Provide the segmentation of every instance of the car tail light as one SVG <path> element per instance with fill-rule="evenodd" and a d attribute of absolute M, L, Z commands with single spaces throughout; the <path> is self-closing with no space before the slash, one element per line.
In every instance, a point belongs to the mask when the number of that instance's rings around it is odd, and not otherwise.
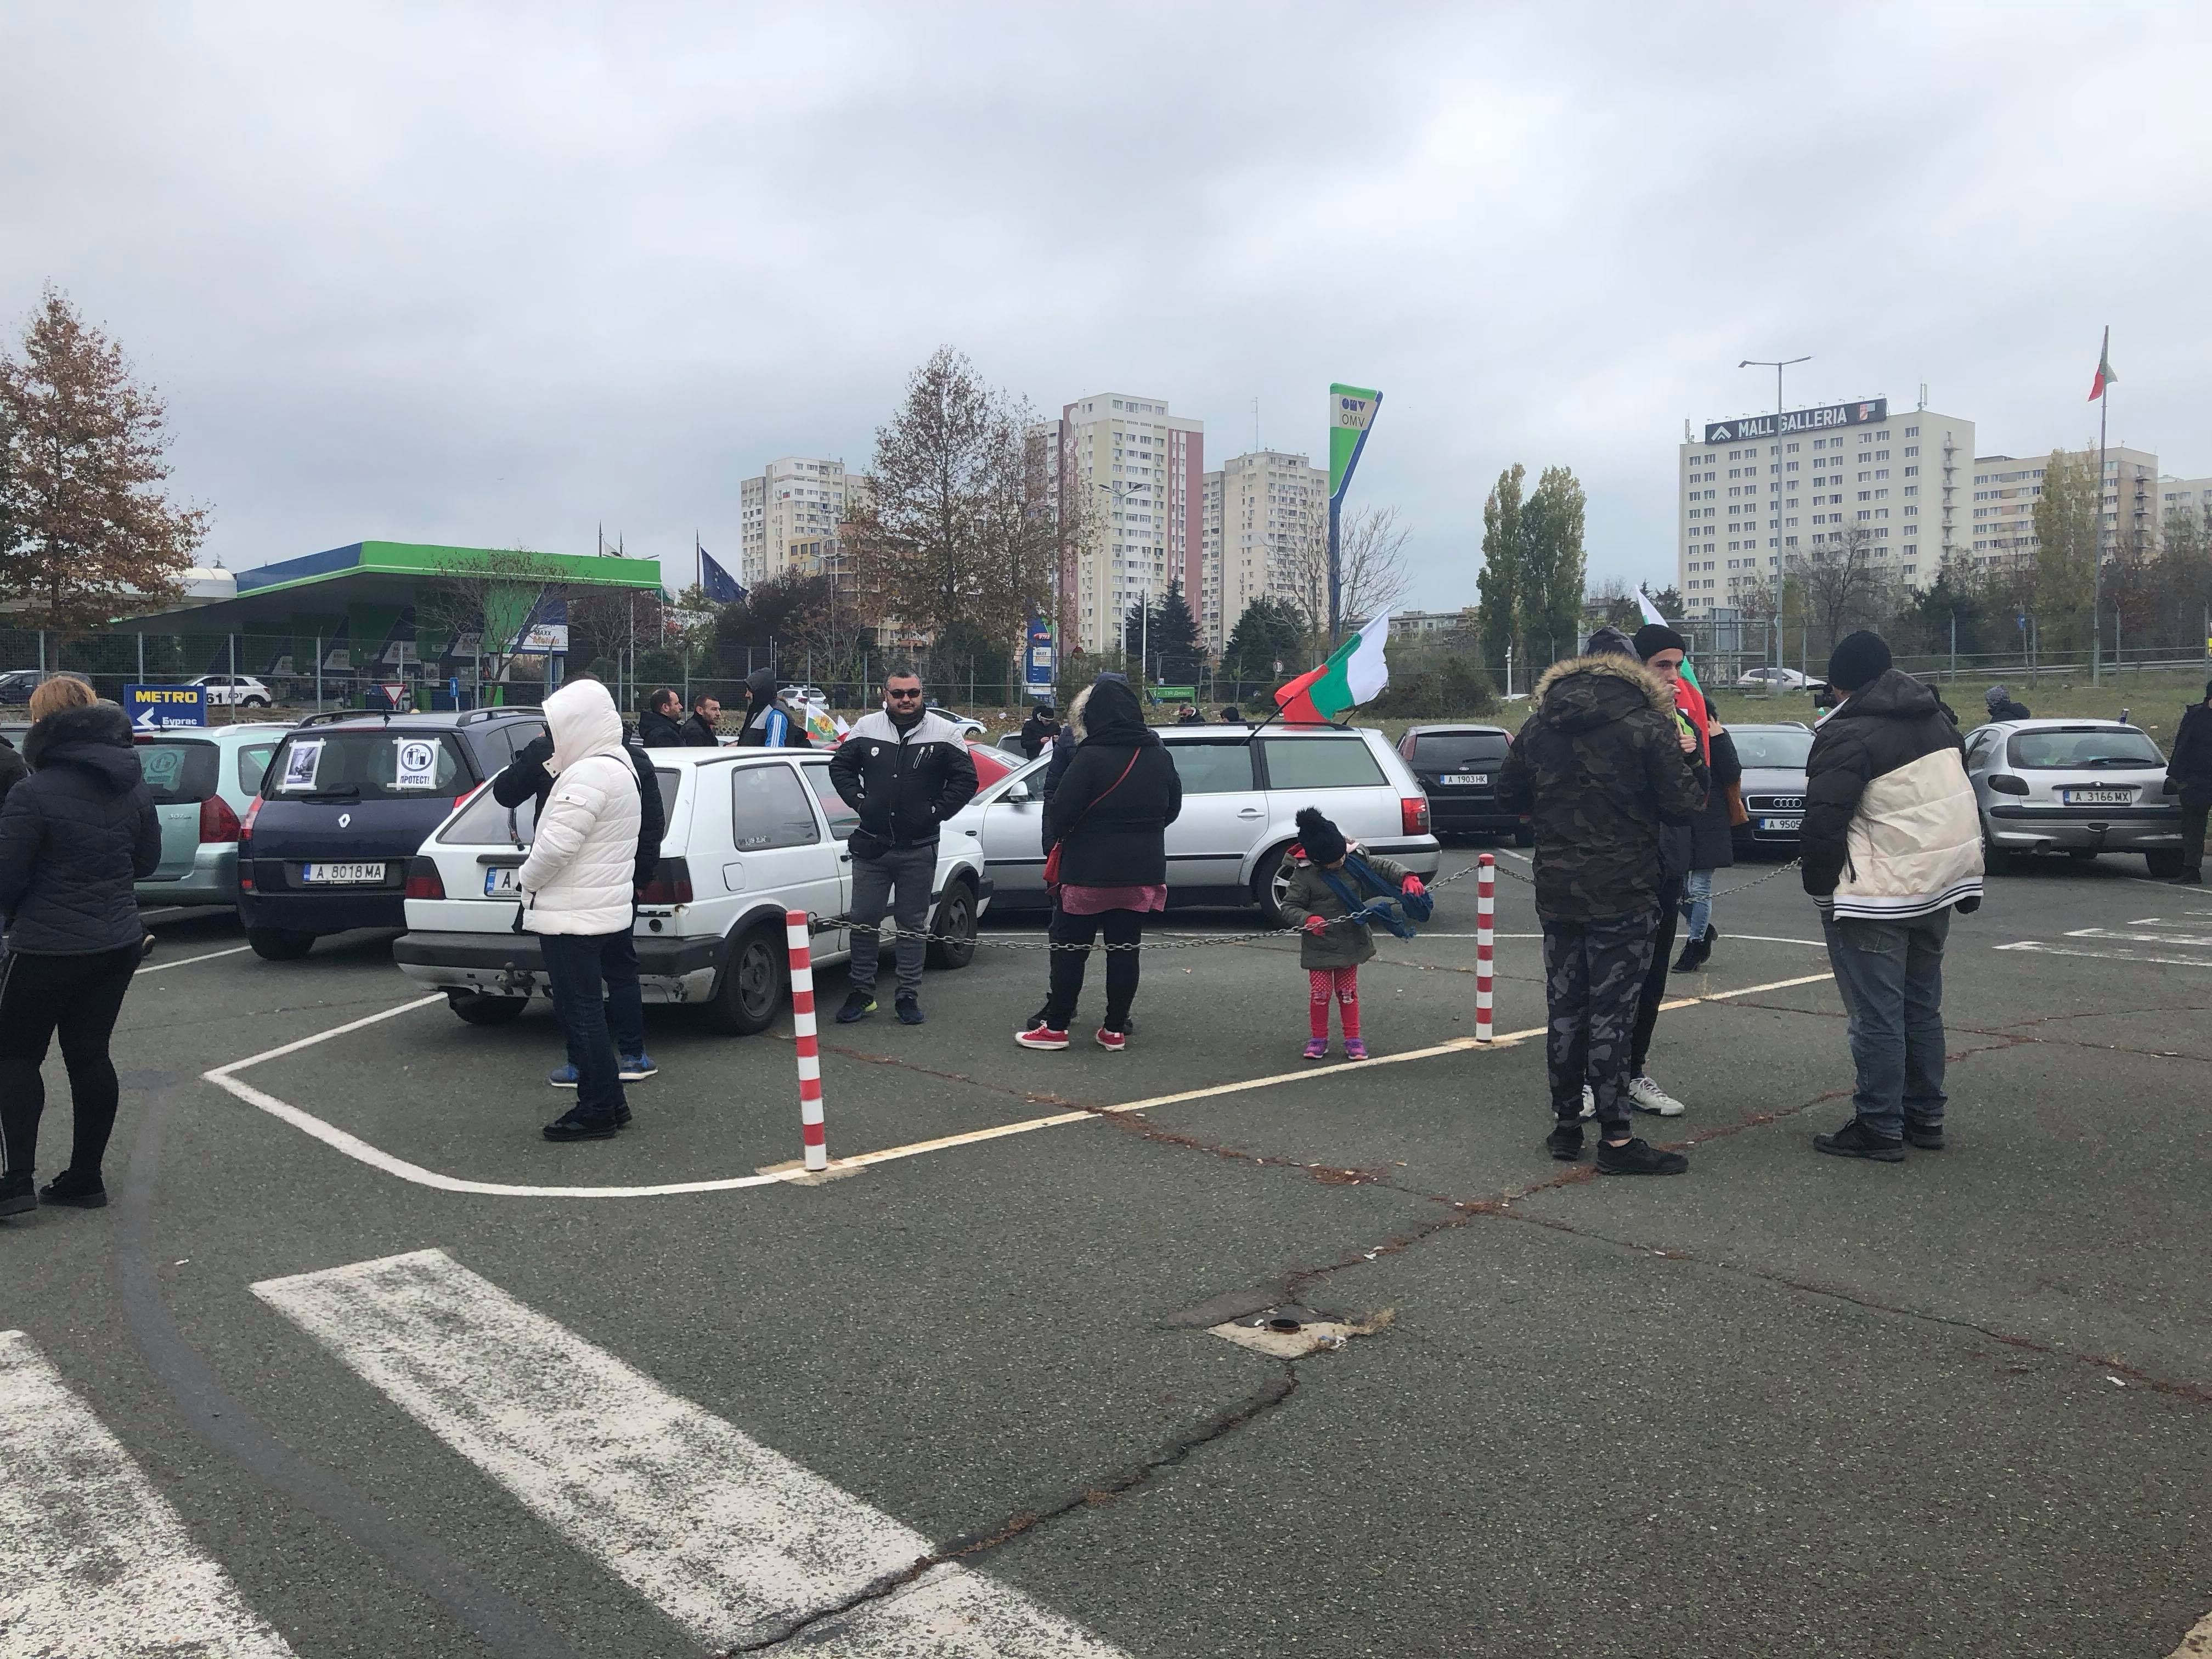
<path fill-rule="evenodd" d="M 659 860 L 651 878 L 639 892 L 637 901 L 640 904 L 652 906 L 671 906 L 688 903 L 693 901 L 693 887 L 686 860 L 680 856 L 665 856 Z"/>
<path fill-rule="evenodd" d="M 418 855 L 410 860 L 404 884 L 404 896 L 408 899 L 444 899 L 446 896 L 440 871 L 434 859 Z"/>
<path fill-rule="evenodd" d="M 2010 775 L 1996 775 L 1987 780 L 1989 787 L 1994 792 L 2019 796 L 2026 796 L 2030 793 L 2028 784 L 2022 779 Z"/>
<path fill-rule="evenodd" d="M 199 842 L 204 843 L 235 842 L 240 837 L 241 825 L 236 814 L 219 795 L 210 795 L 200 803 L 198 835 Z"/>
<path fill-rule="evenodd" d="M 1402 833 L 1407 836 L 1426 835 L 1431 830 L 1431 814 L 1429 804 L 1425 796 L 1401 798 Z"/>

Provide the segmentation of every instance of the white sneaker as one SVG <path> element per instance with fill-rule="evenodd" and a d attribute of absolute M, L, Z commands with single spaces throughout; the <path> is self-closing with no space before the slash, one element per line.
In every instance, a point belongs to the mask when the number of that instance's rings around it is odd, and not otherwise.
<path fill-rule="evenodd" d="M 1628 1089 L 1632 1107 L 1637 1111 L 1667 1117 L 1682 1116 L 1686 1109 L 1683 1103 L 1671 1097 L 1649 1076 L 1639 1076 L 1631 1079 Z"/>
<path fill-rule="evenodd" d="M 1595 1111 L 1594 1090 L 1586 1083 L 1582 1090 L 1582 1109 L 1579 1115 L 1582 1120 L 1594 1119 Z"/>

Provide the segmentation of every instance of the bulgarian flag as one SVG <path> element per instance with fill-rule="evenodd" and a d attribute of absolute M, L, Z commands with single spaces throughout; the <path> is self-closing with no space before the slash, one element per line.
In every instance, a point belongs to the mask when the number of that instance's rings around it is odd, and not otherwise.
<path fill-rule="evenodd" d="M 2117 381 L 2117 374 L 2109 367 L 2109 325 L 2105 329 L 2100 360 L 2087 400 L 2095 401 L 2104 397 L 2109 385 Z"/>
<path fill-rule="evenodd" d="M 1686 719 L 1709 766 L 1711 762 L 1710 734 L 1711 712 L 1701 685 L 1697 679 L 1686 651 L 1674 690 L 1679 719 Z M 1647 623 L 1670 626 L 1639 586 L 1637 598 Z"/>
<path fill-rule="evenodd" d="M 1645 592 L 1639 587 L 1636 594 L 1645 623 L 1663 626 L 1671 626 L 1661 614 Z M 1679 671 L 1680 678 L 1698 690 L 1702 700 L 1702 688 L 1686 653 Z"/>
<path fill-rule="evenodd" d="M 1279 688 L 1273 695 L 1284 720 L 1294 723 L 1325 723 L 1377 696 L 1389 683 L 1384 647 L 1389 635 L 1389 612 L 1384 611 L 1372 619 L 1328 657 L 1324 664 Z"/>

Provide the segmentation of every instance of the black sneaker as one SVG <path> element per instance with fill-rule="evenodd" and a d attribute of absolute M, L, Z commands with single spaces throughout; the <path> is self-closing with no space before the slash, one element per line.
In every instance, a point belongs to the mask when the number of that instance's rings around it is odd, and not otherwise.
<path fill-rule="evenodd" d="M 82 1175 L 73 1170 L 65 1170 L 40 1190 L 39 1196 L 42 1203 L 91 1209 L 106 1206 L 108 1200 L 101 1177 L 97 1170 Z"/>
<path fill-rule="evenodd" d="M 0 1217 L 31 1212 L 38 1207 L 39 1200 L 30 1174 L 19 1176 L 0 1176 Z"/>
<path fill-rule="evenodd" d="M 1893 1163 L 1904 1161 L 1903 1139 L 1878 1135 L 1866 1128 L 1856 1116 L 1834 1134 L 1817 1134 L 1813 1138 L 1817 1150 L 1834 1155 Z"/>
<path fill-rule="evenodd" d="M 613 1113 L 613 1120 L 617 1129 L 625 1128 L 631 1123 L 633 1115 L 630 1109 L 625 1103 L 617 1107 Z"/>
<path fill-rule="evenodd" d="M 1908 1119 L 1904 1121 L 1903 1135 L 1905 1141 L 1920 1149 L 1934 1151 L 1942 1150 L 1945 1145 L 1943 1124 L 1940 1121 L 1930 1123 Z"/>
<path fill-rule="evenodd" d="M 1598 1173 L 1610 1175 L 1674 1175 L 1686 1172 L 1687 1158 L 1681 1153 L 1655 1149 L 1640 1138 L 1632 1138 L 1619 1146 L 1601 1139 L 1596 1149 L 1595 1167 Z"/>
<path fill-rule="evenodd" d="M 614 1115 L 595 1115 L 572 1111 L 543 1127 L 542 1134 L 548 1141 L 568 1142 L 615 1138 L 621 1126 Z"/>
<path fill-rule="evenodd" d="M 2166 884 L 2182 886 L 2196 886 L 2203 884 L 2201 873 L 2185 872 L 2183 873 L 2169 879 Z"/>
<path fill-rule="evenodd" d="M 924 1017 L 919 1006 L 917 995 L 910 993 L 902 993 L 895 999 L 895 1012 L 899 1023 L 908 1025 L 919 1025 L 924 1023 Z"/>
<path fill-rule="evenodd" d="M 1584 1141 L 1583 1130 L 1579 1121 L 1566 1121 L 1559 1122 L 1546 1138 L 1545 1145 L 1551 1156 L 1561 1161 L 1574 1161 L 1578 1159 L 1583 1152 Z"/>
<path fill-rule="evenodd" d="M 872 992 L 855 989 L 848 992 L 847 998 L 835 1017 L 836 1023 L 844 1024 L 854 1023 L 877 1012 L 878 1006 Z"/>

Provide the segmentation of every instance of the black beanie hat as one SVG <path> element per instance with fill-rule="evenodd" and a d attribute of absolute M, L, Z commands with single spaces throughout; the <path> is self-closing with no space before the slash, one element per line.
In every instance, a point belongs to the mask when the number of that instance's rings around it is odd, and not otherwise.
<path fill-rule="evenodd" d="M 1676 631 L 1662 623 L 1648 623 L 1636 630 L 1633 641 L 1638 657 L 1647 662 L 1661 651 L 1670 649 L 1679 650 L 1688 655 L 1687 641 Z"/>
<path fill-rule="evenodd" d="M 1584 647 L 1584 655 L 1615 654 L 1630 657 L 1635 653 L 1632 641 L 1619 629 L 1608 624 L 1600 628 L 1592 634 Z"/>
<path fill-rule="evenodd" d="M 1827 666 L 1827 679 L 1832 689 L 1854 692 L 1865 687 L 1893 665 L 1891 649 L 1877 633 L 1863 629 L 1850 635 L 1836 646 Z"/>
<path fill-rule="evenodd" d="M 1334 823 L 1316 808 L 1307 807 L 1299 810 L 1295 817 L 1304 848 L 1310 860 L 1322 866 L 1331 866 L 1346 855 L 1347 843 L 1344 836 Z"/>

